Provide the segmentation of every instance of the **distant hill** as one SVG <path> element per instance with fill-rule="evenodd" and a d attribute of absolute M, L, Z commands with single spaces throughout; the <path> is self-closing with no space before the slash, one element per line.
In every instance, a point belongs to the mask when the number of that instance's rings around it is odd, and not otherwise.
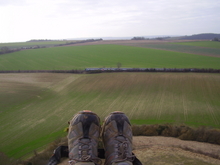
<path fill-rule="evenodd" d="M 138 36 L 118 37 L 101 37 L 104 40 L 130 40 L 135 38 L 136 37 L 138 41 L 138 38 L 146 39 L 150 40 L 149 39 L 165 40 L 163 39 L 174 40 L 172 39 L 177 40 L 211 40 L 215 38 L 216 38 L 220 39 L 220 34 L 210 33 L 205 33 L 201 34 L 197 34 L 189 36 L 171 35 L 154 35 L 148 36 L 142 35 L 144 36 Z M 68 38 L 70 39 L 65 39 L 68 40 L 85 40 L 88 38 Z M 93 37 L 93 39 L 99 39 L 100 37 Z"/>
<path fill-rule="evenodd" d="M 197 34 L 189 36 L 186 36 L 178 37 L 178 39 L 183 40 L 211 40 L 215 38 L 220 38 L 220 34 L 210 33 L 205 33 L 201 34 Z"/>

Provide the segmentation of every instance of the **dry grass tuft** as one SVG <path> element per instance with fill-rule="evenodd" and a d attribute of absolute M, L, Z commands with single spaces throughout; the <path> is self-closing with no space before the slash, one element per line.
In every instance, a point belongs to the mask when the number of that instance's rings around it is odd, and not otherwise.
<path fill-rule="evenodd" d="M 144 135 L 145 136 L 156 136 L 158 135 L 157 126 L 155 125 L 143 125 L 139 126 L 137 125 L 133 125 L 132 128 L 133 134 L 136 136 Z"/>

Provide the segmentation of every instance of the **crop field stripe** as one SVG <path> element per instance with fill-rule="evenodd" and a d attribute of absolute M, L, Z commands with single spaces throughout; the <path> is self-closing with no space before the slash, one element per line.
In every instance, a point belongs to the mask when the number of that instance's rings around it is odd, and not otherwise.
<path fill-rule="evenodd" d="M 135 98 L 133 99 L 137 100 L 135 104 L 131 109 L 130 116 L 134 116 L 135 113 L 140 114 L 138 113 L 137 113 L 138 107 L 140 103 L 141 94 L 140 97 L 136 99 Z"/>
<path fill-rule="evenodd" d="M 134 119 L 137 114 L 137 116 L 141 116 L 142 115 L 143 107 L 144 109 L 144 104 L 146 104 L 146 100 L 143 98 L 146 98 L 146 94 L 144 90 L 142 90 L 142 91 L 135 106 L 133 108 L 133 114 L 131 114 L 132 118 L 134 116 Z M 135 113 L 136 115 L 134 115 Z"/>
<path fill-rule="evenodd" d="M 159 103 L 159 104 L 157 112 L 157 118 L 159 121 L 161 114 L 161 113 L 163 109 L 163 107 L 166 103 L 164 105 L 164 102 L 165 90 L 163 85 L 161 85 L 159 91 L 161 91 L 161 94 L 159 98 L 158 97 Z M 164 83 L 165 82 L 167 81 L 165 77 Z"/>
<path fill-rule="evenodd" d="M 184 114 L 184 121 L 186 122 L 188 118 L 187 115 L 188 117 L 187 108 L 185 105 L 185 96 L 182 97 L 183 102 L 183 106 Z"/>
<path fill-rule="evenodd" d="M 112 102 L 111 104 L 110 102 L 109 108 L 104 110 L 101 114 L 102 119 L 103 118 L 108 115 L 110 111 L 111 111 L 115 108 L 113 108 L 118 100 L 118 97 L 116 97 Z"/>
<path fill-rule="evenodd" d="M 184 83 L 180 83 L 183 85 L 179 87 L 182 89 L 180 89 L 181 95 L 180 99 L 181 99 L 183 113 L 184 115 L 184 121 L 185 123 L 188 119 L 188 114 L 187 99 L 187 95 L 184 93 L 186 92 L 185 89 L 185 84 Z M 182 79 L 184 78 L 178 80 L 180 81 L 180 82 L 185 80 Z M 191 84 L 190 81 L 189 83 Z M 189 88 L 191 87 L 190 85 Z"/>
<path fill-rule="evenodd" d="M 216 119 L 216 116 L 214 112 L 212 106 L 211 108 L 209 101 L 208 103 L 205 97 L 206 95 L 205 91 L 203 91 L 203 95 L 205 103 L 210 114 L 213 120 L 216 125 L 219 125 L 219 120 Z M 206 83 L 205 85 L 207 86 L 207 89 L 211 89 L 210 88 L 209 84 Z M 209 93 L 211 93 L 210 90 Z"/>
<path fill-rule="evenodd" d="M 139 118 L 136 116 L 146 116 L 147 119 L 149 115 L 150 114 L 156 116 L 157 114 L 157 109 L 154 109 L 152 105 L 154 105 L 158 104 L 158 95 L 156 94 L 152 94 L 152 89 L 147 86 L 148 82 L 150 85 L 152 82 L 152 77 L 147 78 L 149 79 L 144 78 L 145 82 L 144 86 L 138 90 L 141 90 L 139 91 L 140 95 L 138 104 L 136 104 L 137 108 L 138 111 L 139 109 L 139 113 L 136 112 L 134 115 L 134 116 L 137 120 Z M 133 116 L 132 117 L 133 119 Z"/>
<path fill-rule="evenodd" d="M 213 120 L 216 125 L 219 125 L 219 123 L 215 116 L 214 112 L 209 103 L 206 103 L 207 107 L 208 110 L 211 115 Z"/>
<path fill-rule="evenodd" d="M 92 106 L 96 103 L 97 103 L 99 99 L 100 101 L 101 96 L 102 98 L 101 94 L 99 94 L 95 97 L 93 98 L 95 99 L 91 99 L 91 101 L 84 105 L 86 107 L 82 109 L 93 109 Z"/>

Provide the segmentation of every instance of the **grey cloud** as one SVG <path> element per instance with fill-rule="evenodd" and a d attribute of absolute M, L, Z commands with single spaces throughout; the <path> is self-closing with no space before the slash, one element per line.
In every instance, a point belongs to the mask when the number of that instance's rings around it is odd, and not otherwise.
<path fill-rule="evenodd" d="M 65 15 L 69 16 L 74 19 L 87 18 L 95 19 L 96 18 L 100 20 L 99 24 L 106 24 L 104 23 L 113 24 L 117 24 L 118 22 L 122 24 L 126 23 L 147 22 L 165 22 L 184 21 L 208 17 L 215 16 L 216 12 L 219 13 L 219 9 L 220 7 L 219 3 L 214 0 L 200 0 L 202 1 L 192 0 L 179 1 L 173 0 L 147 0 L 149 1 L 141 0 L 132 1 L 124 0 L 113 1 L 99 0 L 79 0 L 71 1 L 69 0 L 64 3 L 61 2 L 57 10 L 58 10 L 57 15 L 61 13 Z"/>

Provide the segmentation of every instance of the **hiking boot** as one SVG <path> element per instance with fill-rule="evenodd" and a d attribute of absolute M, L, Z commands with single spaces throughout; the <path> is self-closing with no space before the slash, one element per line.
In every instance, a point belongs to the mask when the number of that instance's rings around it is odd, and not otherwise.
<path fill-rule="evenodd" d="M 97 165 L 101 164 L 101 160 L 97 157 L 98 155 L 98 143 L 100 132 L 100 120 L 98 116 L 94 113 L 90 111 L 86 110 L 84 110 L 75 115 L 71 121 L 69 126 L 68 141 L 70 165 Z"/>
<path fill-rule="evenodd" d="M 126 115 L 122 112 L 115 111 L 108 116 L 106 118 L 103 127 L 102 131 L 102 135 L 105 151 L 105 156 L 106 160 L 105 161 L 105 165 L 132 165 L 133 159 L 134 161 L 134 157 L 132 154 L 132 131 L 131 127 L 130 122 Z"/>

